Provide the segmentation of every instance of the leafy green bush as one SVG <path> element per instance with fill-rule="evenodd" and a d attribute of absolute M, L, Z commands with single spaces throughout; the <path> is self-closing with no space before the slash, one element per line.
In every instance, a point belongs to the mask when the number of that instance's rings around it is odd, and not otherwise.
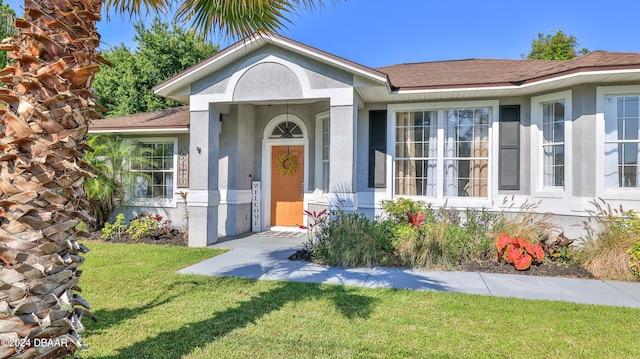
<path fill-rule="evenodd" d="M 129 227 L 125 232 L 130 235 L 132 239 L 136 241 L 143 237 L 151 235 L 158 227 L 159 222 L 151 216 L 147 215 L 142 215 L 131 221 Z"/>
<path fill-rule="evenodd" d="M 640 239 L 637 239 L 632 247 L 627 251 L 629 255 L 630 267 L 631 272 L 635 279 L 640 278 Z"/>
<path fill-rule="evenodd" d="M 501 223 L 501 217 L 497 214 L 488 212 L 484 209 L 467 209 L 463 211 L 452 208 L 433 209 L 423 202 L 417 202 L 404 198 L 383 201 L 383 207 L 395 225 L 391 232 L 393 236 L 394 252 L 403 266 L 428 268 L 437 267 L 453 268 L 456 264 L 466 261 L 492 258 L 494 254 L 492 233 L 496 225 Z"/>
<path fill-rule="evenodd" d="M 635 263 L 630 260 L 630 248 L 633 253 L 637 240 L 640 236 L 640 217 L 638 212 L 631 210 L 626 211 L 621 208 L 612 208 L 602 198 L 591 202 L 595 206 L 595 210 L 589 210 L 589 220 L 584 222 L 584 227 L 587 234 L 584 240 L 584 246 L 576 254 L 576 260 L 579 262 L 597 278 L 620 280 L 634 280 L 632 265 Z"/>
<path fill-rule="evenodd" d="M 89 229 L 87 225 L 84 221 L 79 221 L 75 228 L 77 232 L 78 231 L 88 231 Z"/>
<path fill-rule="evenodd" d="M 113 239 L 121 240 L 127 229 L 127 225 L 125 224 L 124 215 L 123 213 L 119 213 L 116 217 L 116 221 L 113 223 L 106 222 L 102 230 L 102 234 L 101 238 L 105 240 L 115 240 Z"/>
<path fill-rule="evenodd" d="M 394 261 L 390 225 L 386 222 L 380 222 L 368 218 L 362 214 L 351 212 L 334 212 L 318 233 L 318 240 L 312 252 L 313 259 L 323 264 L 352 267 L 357 267 L 361 266 L 370 267 L 378 265 L 393 265 Z"/>
<path fill-rule="evenodd" d="M 384 200 L 381 202 L 383 208 L 387 215 L 389 219 L 397 223 L 401 223 L 409 221 L 407 215 L 408 213 L 412 215 L 416 213 L 424 214 L 428 212 L 428 208 L 425 202 L 421 201 L 414 201 L 410 199 L 404 198 L 399 198 L 394 200 Z"/>

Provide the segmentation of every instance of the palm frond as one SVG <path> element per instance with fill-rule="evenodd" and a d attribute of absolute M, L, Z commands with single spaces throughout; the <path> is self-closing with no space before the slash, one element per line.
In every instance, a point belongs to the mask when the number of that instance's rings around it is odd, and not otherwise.
<path fill-rule="evenodd" d="M 105 3 L 105 9 L 107 10 L 114 9 L 116 13 L 127 15 L 130 17 L 144 13 L 154 12 L 157 13 L 165 13 L 171 6 L 172 1 L 162 0 L 107 0 Z"/>

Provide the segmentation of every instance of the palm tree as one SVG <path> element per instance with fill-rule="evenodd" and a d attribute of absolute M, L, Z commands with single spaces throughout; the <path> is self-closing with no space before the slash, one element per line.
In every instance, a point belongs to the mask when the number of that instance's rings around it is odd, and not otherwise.
<path fill-rule="evenodd" d="M 83 180 L 94 176 L 91 166 L 82 160 L 84 152 L 91 149 L 86 143 L 88 121 L 101 117 L 91 89 L 91 82 L 101 63 L 107 63 L 96 50 L 100 42 L 96 27 L 102 8 L 102 0 L 25 0 L 25 18 L 15 19 L 18 34 L 0 46 L 1 50 L 7 50 L 12 63 L 0 72 L 0 80 L 7 86 L 0 89 L 0 100 L 6 104 L 0 111 L 0 282 L 0 358 L 52 358 L 70 355 L 83 346 L 80 336 L 82 329 L 81 319 L 89 305 L 79 294 L 81 254 L 89 250 L 78 241 L 88 238 L 88 233 L 75 229 L 78 222 L 90 220 L 83 188 Z M 178 8 L 179 19 L 189 22 L 199 31 L 220 31 L 231 37 L 244 37 L 256 32 L 276 31 L 298 9 L 311 9 L 322 1 L 301 0 L 188 0 Z M 145 8 L 161 10 L 169 7 L 170 1 L 148 0 L 108 0 L 106 4 L 122 13 L 137 14 Z"/>
<path fill-rule="evenodd" d="M 135 168 L 144 168 L 152 165 L 152 161 L 149 156 L 152 151 L 141 147 L 134 142 L 126 141 L 115 135 L 93 135 L 88 137 L 87 143 L 94 150 L 85 154 L 84 160 L 94 168 L 95 177 L 86 179 L 84 185 L 87 196 L 91 204 L 89 213 L 93 218 L 92 228 L 98 229 L 103 227 L 108 217 L 123 199 L 124 195 L 124 189 L 132 188 L 137 178 L 147 176 L 146 174 L 132 171 L 130 165 Z"/>

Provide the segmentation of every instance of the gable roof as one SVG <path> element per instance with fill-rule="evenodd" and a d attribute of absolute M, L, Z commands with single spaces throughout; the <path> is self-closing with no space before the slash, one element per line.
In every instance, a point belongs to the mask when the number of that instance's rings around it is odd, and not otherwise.
<path fill-rule="evenodd" d="M 215 54 L 209 58 L 181 72 L 167 80 L 153 87 L 154 92 L 158 95 L 173 98 L 178 94 L 184 95 L 185 87 L 196 80 L 213 73 L 256 50 L 267 45 L 272 44 L 290 51 L 313 59 L 317 61 L 372 80 L 385 86 L 389 83 L 387 74 L 374 69 L 354 62 L 276 34 L 257 34 L 240 41 Z"/>
<path fill-rule="evenodd" d="M 189 128 L 190 120 L 189 106 L 182 106 L 151 112 L 143 113 L 124 116 L 94 120 L 90 123 L 89 130 L 90 133 L 102 133 L 109 132 L 126 133 L 159 132 L 187 132 Z"/>

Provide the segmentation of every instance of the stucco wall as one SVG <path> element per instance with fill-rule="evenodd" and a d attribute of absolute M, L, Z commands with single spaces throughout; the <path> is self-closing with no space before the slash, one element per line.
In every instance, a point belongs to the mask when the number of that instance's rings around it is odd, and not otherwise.
<path fill-rule="evenodd" d="M 197 81 L 190 86 L 192 95 L 211 94 L 222 94 L 230 90 L 238 100 L 274 99 L 294 99 L 301 98 L 302 87 L 296 83 L 296 79 L 290 68 L 284 67 L 281 62 L 290 62 L 300 67 L 301 71 L 308 80 L 308 89 L 325 89 L 350 87 L 353 83 L 353 76 L 348 73 L 273 46 L 266 46 L 256 53 L 233 63 L 222 70 Z M 243 73 L 239 88 L 229 88 L 230 79 L 238 73 Z"/>
<path fill-rule="evenodd" d="M 573 171 L 569 175 L 573 183 L 573 196 L 580 197 L 594 198 L 596 194 L 595 172 L 596 164 L 596 131 L 595 127 L 596 113 L 596 87 L 593 85 L 583 85 L 572 89 L 572 98 L 573 102 L 572 106 L 573 118 L 572 136 L 573 146 L 572 156 L 573 160 Z"/>

